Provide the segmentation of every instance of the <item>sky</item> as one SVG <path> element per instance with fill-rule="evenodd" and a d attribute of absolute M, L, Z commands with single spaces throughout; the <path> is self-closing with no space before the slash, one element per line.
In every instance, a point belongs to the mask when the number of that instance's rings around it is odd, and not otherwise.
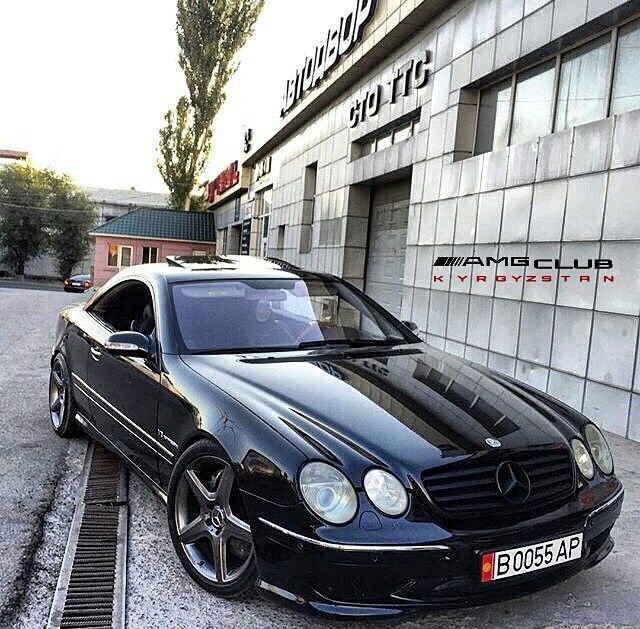
<path fill-rule="evenodd" d="M 108 2 L 88 2 L 84 0 L 4 0 L 0 5 L 0 148 L 28 151 L 34 165 L 70 174 L 79 185 L 165 192 L 165 187 L 156 167 L 158 133 L 164 114 L 187 89 L 177 61 L 178 53 L 175 31 L 175 0 L 112 0 Z M 238 56 L 240 68 L 227 87 L 227 100 L 214 123 L 213 152 L 204 178 L 213 177 L 227 164 L 242 156 L 244 128 L 254 128 L 254 148 L 278 126 L 281 97 L 286 79 L 354 0 L 267 0 L 252 38 Z"/>

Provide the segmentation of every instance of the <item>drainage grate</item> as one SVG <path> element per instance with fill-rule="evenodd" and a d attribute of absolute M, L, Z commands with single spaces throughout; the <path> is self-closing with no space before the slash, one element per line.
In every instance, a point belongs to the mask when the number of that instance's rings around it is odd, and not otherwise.
<path fill-rule="evenodd" d="M 121 461 L 100 444 L 96 444 L 92 458 L 90 471 L 87 480 L 84 496 L 84 504 L 114 504 L 119 502 L 123 502 L 121 493 L 122 489 L 120 479 L 125 477 L 123 473 L 121 476 Z"/>
<path fill-rule="evenodd" d="M 49 620 L 49 629 L 94 628 L 115 628 L 124 627 L 124 605 L 127 521 L 126 490 L 126 473 L 119 460 L 100 444 L 90 445 L 86 456 L 83 477 L 85 489 L 83 501 L 77 505 Z"/>

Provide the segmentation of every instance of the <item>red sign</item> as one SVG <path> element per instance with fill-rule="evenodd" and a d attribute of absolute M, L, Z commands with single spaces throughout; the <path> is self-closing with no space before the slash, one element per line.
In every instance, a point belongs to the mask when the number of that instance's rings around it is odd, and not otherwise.
<path fill-rule="evenodd" d="M 225 170 L 216 177 L 214 181 L 210 182 L 207 187 L 207 198 L 208 202 L 213 203 L 222 195 L 240 182 L 240 174 L 238 161 L 235 161 L 228 166 Z"/>

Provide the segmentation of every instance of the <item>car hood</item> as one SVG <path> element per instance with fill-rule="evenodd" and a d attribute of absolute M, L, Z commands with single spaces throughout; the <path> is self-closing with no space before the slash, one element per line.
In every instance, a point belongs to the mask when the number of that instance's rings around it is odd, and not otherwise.
<path fill-rule="evenodd" d="M 382 465 L 416 477 L 422 470 L 499 446 L 506 450 L 565 443 L 576 431 L 569 421 L 513 383 L 490 371 L 423 344 L 395 350 L 340 352 L 315 352 L 278 354 L 183 356 L 182 360 L 191 368 L 260 416 L 312 458 L 329 458 L 346 467 Z"/>

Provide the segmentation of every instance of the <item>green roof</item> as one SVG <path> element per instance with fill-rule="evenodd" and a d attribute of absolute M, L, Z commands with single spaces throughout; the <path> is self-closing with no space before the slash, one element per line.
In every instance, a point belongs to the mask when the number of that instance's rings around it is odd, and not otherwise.
<path fill-rule="evenodd" d="M 98 227 L 91 230 L 90 234 L 97 236 L 108 235 L 171 240 L 214 243 L 216 239 L 216 233 L 213 213 L 205 212 L 192 212 L 144 208 L 140 208 L 124 215 L 113 219 Z"/>

